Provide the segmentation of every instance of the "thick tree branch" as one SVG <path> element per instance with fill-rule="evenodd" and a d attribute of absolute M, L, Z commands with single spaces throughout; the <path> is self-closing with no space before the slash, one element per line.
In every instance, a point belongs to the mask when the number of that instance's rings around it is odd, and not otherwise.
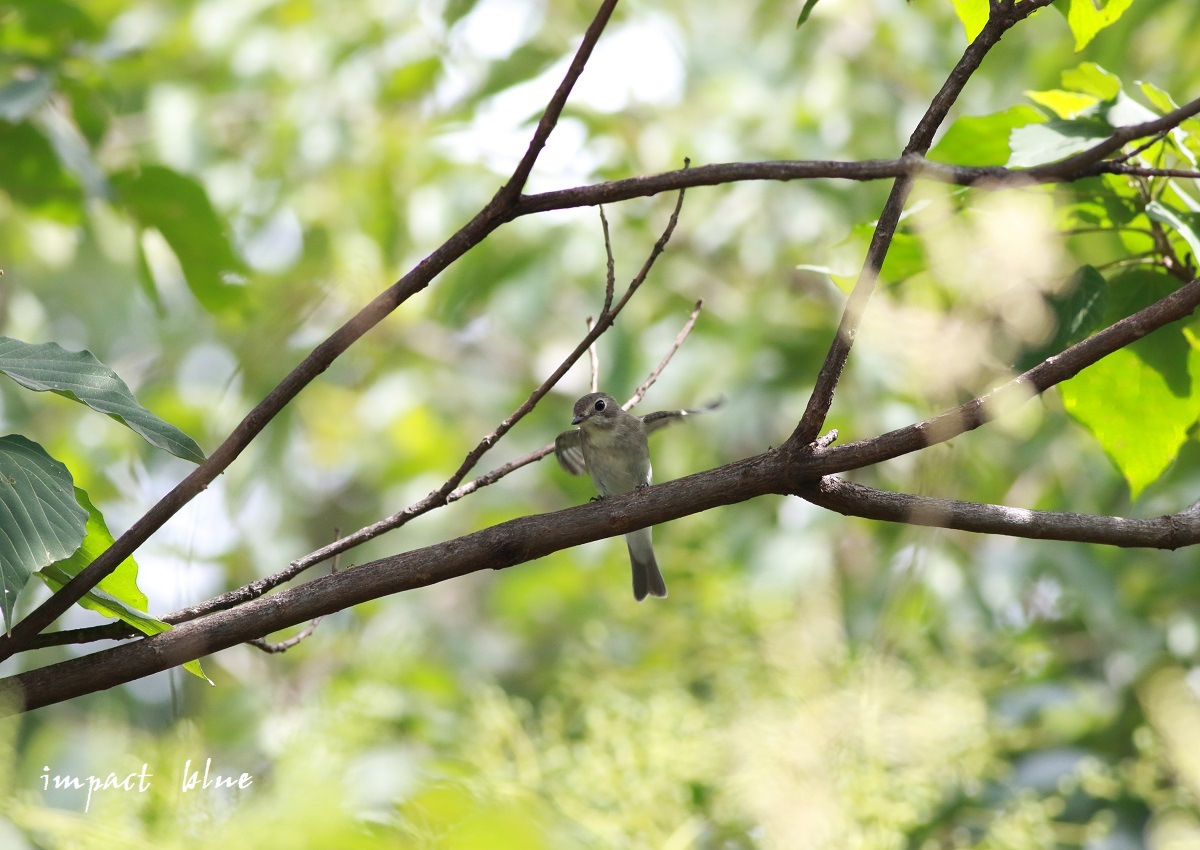
<path fill-rule="evenodd" d="M 985 422 L 988 413 L 1041 392 L 1136 339 L 1190 314 L 1200 303 L 1199 278 L 1155 303 L 1042 363 L 997 390 L 929 420 L 865 441 L 832 448 L 785 447 L 699 474 L 572 509 L 518 519 L 433 546 L 348 569 L 183 625 L 160 635 L 0 680 L 0 697 L 11 695 L 31 709 L 140 678 L 216 651 L 372 599 L 449 579 L 474 571 L 512 566 L 573 546 L 767 494 L 811 494 L 815 482 L 822 477 L 885 460 L 950 438 Z M 1155 526 L 1125 525 L 1127 545 L 1160 546 L 1162 530 Z M 1190 527 L 1177 521 L 1181 529 L 1171 546 L 1192 545 L 1197 540 L 1186 536 Z"/>
<path fill-rule="evenodd" d="M 612 13 L 618 0 L 605 0 L 585 34 L 562 81 L 543 114 L 527 150 L 508 182 L 472 220 L 319 345 L 273 390 L 242 421 L 211 456 L 130 527 L 111 547 L 0 639 L 0 662 L 12 655 L 78 601 L 233 462 L 248 445 L 293 398 L 357 340 L 410 297 L 428 286 L 434 277 L 500 226 L 514 217 L 512 209 L 539 154 L 564 107 L 566 100 Z"/>
<path fill-rule="evenodd" d="M 828 179 L 867 182 L 905 177 L 963 186 L 985 186 L 991 188 L 1072 182 L 1105 173 L 1150 177 L 1200 178 L 1200 172 L 1194 170 L 1137 166 L 1108 160 L 1083 166 L 1071 171 L 1038 172 L 1031 168 L 1009 168 L 1001 166 L 962 166 L 931 161 L 916 153 L 891 160 L 838 161 L 794 160 L 720 163 L 523 196 L 515 206 L 516 216 L 620 202 L 682 189 L 754 181 L 781 181 Z"/>
<path fill-rule="evenodd" d="M 1094 543 L 1121 547 L 1150 548 L 1173 550 L 1200 542 L 1200 502 L 1174 515 L 1143 519 L 1024 509 L 895 493 L 862 486 L 834 476 L 826 476 L 819 481 L 801 488 L 797 494 L 816 505 L 848 516 L 1030 539 Z"/>
<path fill-rule="evenodd" d="M 716 469 L 632 493 L 560 511 L 517 519 L 445 542 L 318 577 L 302 585 L 179 626 L 159 635 L 0 680 L 0 706 L 24 705 L 27 710 L 129 682 L 213 652 L 371 600 L 486 569 L 502 569 L 585 543 L 768 493 L 782 491 L 783 457 L 777 454 L 757 456 Z"/>

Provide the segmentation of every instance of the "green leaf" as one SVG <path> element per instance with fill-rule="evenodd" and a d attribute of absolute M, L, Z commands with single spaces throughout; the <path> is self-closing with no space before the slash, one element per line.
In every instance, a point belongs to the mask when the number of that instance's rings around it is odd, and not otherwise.
<path fill-rule="evenodd" d="M 57 561 L 41 572 L 48 581 L 58 581 L 49 570 L 56 570 L 64 574 L 68 580 L 72 578 L 109 548 L 114 540 L 100 511 L 95 507 L 86 491 L 76 486 L 73 491 L 76 501 L 88 514 L 85 536 L 79 548 L 67 558 Z M 98 584 L 96 588 L 105 592 L 106 598 L 118 600 L 121 604 L 138 612 L 138 616 L 144 619 L 149 600 L 137 585 L 138 565 L 131 555 Z M 122 616 L 88 603 L 85 598 L 81 605 L 110 617 Z"/>
<path fill-rule="evenodd" d="M 1191 250 L 1193 258 L 1200 258 L 1200 238 L 1190 224 L 1178 213 L 1163 204 L 1158 200 L 1153 200 L 1147 204 L 1145 210 L 1147 215 L 1153 220 L 1166 225 L 1176 232 L 1186 243 Z"/>
<path fill-rule="evenodd" d="M 1102 101 L 1112 101 L 1121 91 L 1121 84 L 1118 77 L 1094 62 L 1085 62 L 1065 71 L 1061 75 L 1061 82 L 1065 89 L 1089 94 Z"/>
<path fill-rule="evenodd" d="M 205 460 L 203 452 L 193 440 L 177 428 L 156 417 L 138 403 L 126 384 L 113 371 L 98 360 L 88 351 L 70 352 L 55 343 L 31 344 L 7 337 L 0 337 L 0 371 L 28 389 L 51 392 L 84 404 L 99 412 L 104 413 L 138 433 L 151 444 L 184 459 L 199 463 Z"/>
<path fill-rule="evenodd" d="M 1029 105 L 1020 105 L 992 115 L 960 117 L 954 122 L 927 155 L 930 160 L 972 167 L 1001 166 L 1008 162 L 1011 155 L 1009 140 L 1012 130 L 1029 124 L 1045 122 L 1045 115 Z"/>
<path fill-rule="evenodd" d="M 146 635 L 158 634 L 171 629 L 170 625 L 147 614 L 147 600 L 136 584 L 138 567 L 133 558 L 129 557 L 84 596 L 79 604 L 106 617 L 117 618 Z M 88 514 L 86 533 L 81 546 L 69 557 L 41 569 L 36 573 L 52 590 L 57 591 L 113 544 L 114 540 L 102 516 L 83 489 L 75 487 L 75 496 L 79 504 L 85 508 Z M 196 660 L 183 665 L 188 671 L 211 683 Z"/>
<path fill-rule="evenodd" d="M 10 627 L 16 599 L 34 571 L 68 556 L 78 548 L 84 537 L 87 513 L 75 500 L 72 476 L 65 466 L 48 455 L 41 446 L 19 435 L 0 436 L 0 606 L 6 626 Z"/>
<path fill-rule="evenodd" d="M 795 28 L 798 29 L 807 21 L 818 0 L 806 0 L 796 23 Z"/>
<path fill-rule="evenodd" d="M 1008 163 L 1009 167 L 1027 167 L 1056 161 L 1089 148 L 1110 136 L 1112 129 L 1107 122 L 1096 119 L 1083 119 L 1074 121 L 1054 120 L 1039 124 L 1031 124 L 1015 129 L 1010 136 L 1011 156 Z"/>
<path fill-rule="evenodd" d="M 963 25 L 968 42 L 973 41 L 979 34 L 988 21 L 990 10 L 988 0 L 953 0 L 955 12 Z"/>
<path fill-rule="evenodd" d="M 1101 100 L 1092 95 L 1080 92 L 1060 90 L 1047 90 L 1045 91 L 1026 91 L 1025 95 L 1036 103 L 1047 108 L 1061 119 L 1071 119 L 1090 114 Z"/>
<path fill-rule="evenodd" d="M 1058 387 L 1066 410 L 1094 436 L 1130 486 L 1132 497 L 1136 498 L 1168 468 L 1187 439 L 1188 432 L 1200 415 L 1200 351 L 1176 322 L 1108 356 Z M 1106 323 L 1129 314 L 1174 290 L 1179 282 L 1161 273 L 1133 272 L 1112 281 Z"/>
<path fill-rule="evenodd" d="M 0 31 L 0 43 L 7 55 L 19 55 L 60 60 L 81 41 L 93 41 L 104 33 L 91 18 L 75 5 L 61 0 L 6 0 L 2 7 L 5 14 Z"/>
<path fill-rule="evenodd" d="M 143 228 L 153 228 L 159 231 L 178 259 L 189 288 L 204 307 L 213 312 L 238 304 L 243 296 L 243 287 L 228 282 L 242 273 L 243 267 L 225 231 L 224 224 L 213 207 L 204 188 L 191 178 L 163 166 L 149 166 L 112 175 L 111 183 L 120 200 Z"/>
<path fill-rule="evenodd" d="M 41 214 L 68 223 L 78 222 L 82 215 L 83 192 L 76 178 L 64 168 L 48 139 L 29 123 L 11 124 L 0 121 L 0 190 L 6 193 L 16 202 L 32 208 Z"/>
<path fill-rule="evenodd" d="M 1076 53 L 1081 50 L 1104 28 L 1116 22 L 1132 4 L 1133 0 L 1071 0 L 1067 16 L 1069 26 L 1074 36 Z"/>

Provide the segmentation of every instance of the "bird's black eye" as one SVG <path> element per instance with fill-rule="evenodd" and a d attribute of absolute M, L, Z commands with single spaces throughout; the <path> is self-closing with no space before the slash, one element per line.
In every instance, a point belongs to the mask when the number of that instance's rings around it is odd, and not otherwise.
<path fill-rule="evenodd" d="M 594 405 L 594 409 L 599 412 L 604 410 L 606 405 L 604 399 L 598 399 Z"/>

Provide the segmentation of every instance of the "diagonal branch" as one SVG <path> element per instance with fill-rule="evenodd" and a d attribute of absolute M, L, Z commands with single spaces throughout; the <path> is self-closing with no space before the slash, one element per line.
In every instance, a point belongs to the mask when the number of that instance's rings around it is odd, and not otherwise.
<path fill-rule="evenodd" d="M 808 445 L 817 437 L 824 423 L 867 305 L 874 291 L 886 256 L 914 181 L 910 173 L 897 178 L 881 213 L 870 243 L 860 275 L 847 300 L 839 326 L 818 376 L 804 414 L 787 443 L 793 445 Z M 993 5 L 991 16 L 981 32 L 968 47 L 918 123 L 903 152 L 905 157 L 916 155 L 923 157 L 932 144 L 934 135 L 969 80 L 1007 30 L 1037 9 L 1049 4 L 1053 0 L 1032 0 L 1019 5 Z"/>
<path fill-rule="evenodd" d="M 511 178 L 501 189 L 494 200 L 509 206 L 518 198 L 536 162 L 564 108 L 571 91 L 591 56 L 593 50 L 617 5 L 618 0 L 604 0 L 585 33 L 578 49 L 563 78 L 542 115 L 531 139 L 526 152 L 515 169 Z"/>
<path fill-rule="evenodd" d="M 311 566 L 400 527 L 420 515 L 449 504 L 451 495 L 483 456 L 552 389 L 598 338 L 612 326 L 616 318 L 647 278 L 655 262 L 664 249 L 678 223 L 684 196 L 681 189 L 667 225 L 641 268 L 614 306 L 608 306 L 612 301 L 611 277 L 606 287 L 605 308 L 580 342 L 541 385 L 508 417 L 469 452 L 457 470 L 439 488 L 396 514 L 357 531 L 293 562 L 280 576 L 287 574 L 285 581 Z"/>
<path fill-rule="evenodd" d="M 512 217 L 512 207 L 565 104 L 566 100 L 611 15 L 617 0 L 605 0 L 584 36 L 572 62 L 538 124 L 527 151 L 508 182 L 474 218 L 393 285 L 384 291 L 317 347 L 248 414 L 211 456 L 140 518 L 97 559 L 78 573 L 71 581 L 0 638 L 0 661 L 8 658 L 84 596 L 140 546 L 144 541 L 226 469 L 265 427 L 302 390 L 348 348 L 407 299 L 428 286 L 435 276 Z"/>
<path fill-rule="evenodd" d="M 1056 355 L 1050 357 L 1019 376 L 990 392 L 933 417 L 870 439 L 843 444 L 815 453 L 820 461 L 813 467 L 805 467 L 806 473 L 818 469 L 822 475 L 868 466 L 934 445 L 976 428 L 1014 406 L 1072 377 L 1104 357 L 1169 324 L 1191 315 L 1200 305 L 1200 278 L 1196 278 L 1153 304 L 1119 321 Z M 804 447 L 784 447 L 799 457 Z"/>
<path fill-rule="evenodd" d="M 222 610 L 229 610 L 259 597 L 294 577 L 299 572 L 290 566 L 284 570 L 199 604 L 161 616 L 162 621 L 174 625 L 195 620 Z M 30 649 L 105 640 L 123 640 L 136 637 L 140 634 L 121 621 L 98 626 L 44 633 L 32 639 Z M 447 496 L 447 503 L 452 503 L 482 488 L 495 483 L 518 469 L 540 460 L 551 453 L 555 446 L 551 443 L 508 462 L 458 487 Z M 650 377 L 655 377 L 663 372 L 694 326 L 701 306 L 698 302 L 673 344 L 652 372 Z"/>

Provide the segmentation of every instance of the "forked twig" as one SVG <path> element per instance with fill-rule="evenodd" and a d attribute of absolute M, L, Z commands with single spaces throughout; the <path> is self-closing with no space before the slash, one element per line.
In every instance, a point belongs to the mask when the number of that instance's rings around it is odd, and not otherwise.
<path fill-rule="evenodd" d="M 212 613 L 233 608 L 257 598 L 302 572 L 291 565 L 286 569 L 199 604 L 164 615 L 161 620 L 174 625 L 194 620 Z M 139 634 L 124 623 L 116 622 L 98 626 L 52 632 L 36 636 L 31 643 L 31 648 L 79 644 L 104 640 L 121 640 L 135 637 Z M 478 490 L 495 483 L 518 469 L 540 460 L 553 452 L 553 444 L 548 444 L 538 449 L 527 453 L 475 478 L 451 491 L 445 499 L 448 505 Z M 656 377 L 661 374 L 693 328 L 701 306 L 699 301 L 672 346 L 651 374 Z M 643 387 L 653 382 L 648 378 Z"/>

